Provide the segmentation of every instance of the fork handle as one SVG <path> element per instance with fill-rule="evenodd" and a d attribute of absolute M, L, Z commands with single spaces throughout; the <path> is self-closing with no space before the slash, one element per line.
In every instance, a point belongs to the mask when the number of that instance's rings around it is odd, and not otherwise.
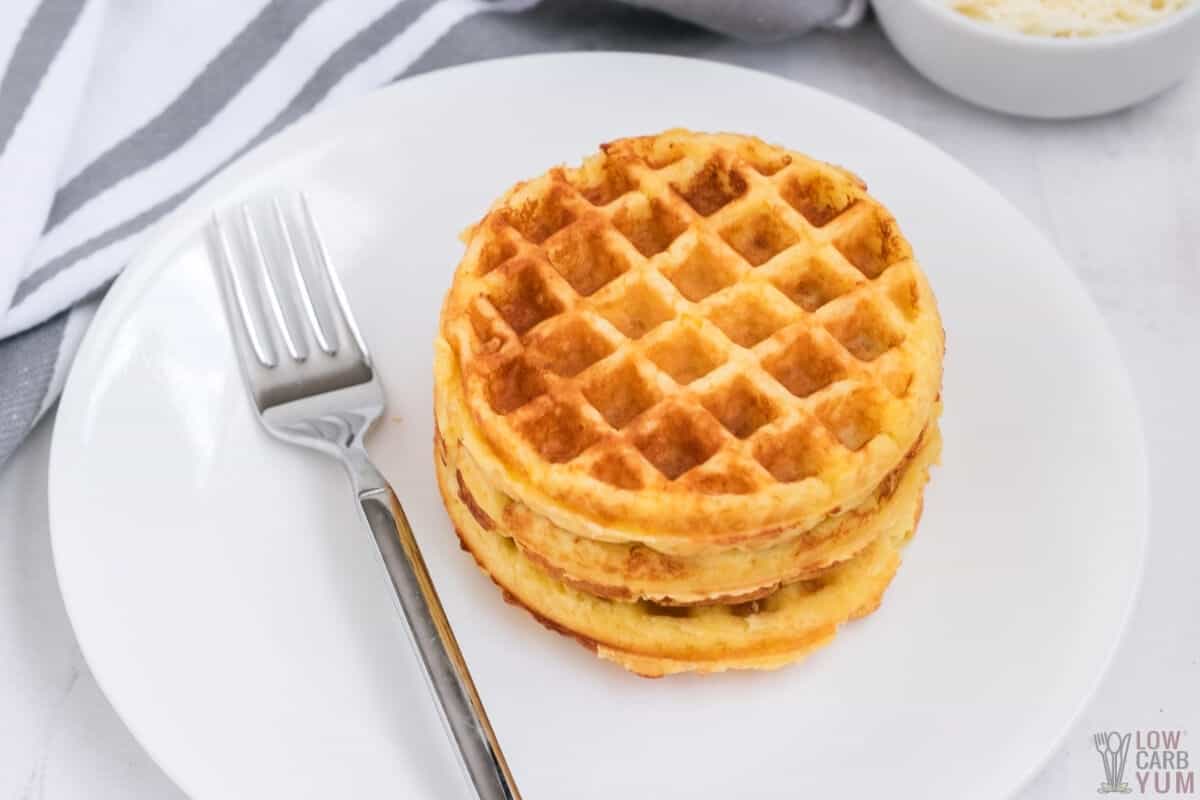
<path fill-rule="evenodd" d="M 436 699 L 442 720 L 459 756 L 460 763 L 480 800 L 520 800 L 520 795 L 444 611 L 404 512 L 388 483 L 358 447 L 345 453 L 345 460 L 355 486 L 362 513 L 374 537 L 397 597 L 413 647 L 420 659 L 430 688 Z"/>

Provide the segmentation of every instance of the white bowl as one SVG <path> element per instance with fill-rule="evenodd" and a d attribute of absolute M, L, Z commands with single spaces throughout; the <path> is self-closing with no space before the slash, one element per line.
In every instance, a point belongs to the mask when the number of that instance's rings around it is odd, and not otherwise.
<path fill-rule="evenodd" d="M 941 87 L 973 103 L 1006 113 L 1043 118 L 1081 117 L 1114 111 L 1146 100 L 1185 78 L 1200 57 L 1200 0 L 1150 26 L 1119 33 L 1067 39 L 1022 34 L 966 17 L 938 0 L 872 0 L 883 29 L 903 56 L 920 72 Z"/>

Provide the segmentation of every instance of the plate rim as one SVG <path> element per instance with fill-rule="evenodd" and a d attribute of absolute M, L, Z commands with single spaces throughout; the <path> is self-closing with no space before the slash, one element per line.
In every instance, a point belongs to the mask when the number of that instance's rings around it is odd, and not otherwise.
<path fill-rule="evenodd" d="M 398 80 L 358 95 L 335 99 L 250 149 L 210 177 L 181 205 L 154 223 L 145 235 L 145 242 L 110 287 L 82 338 L 59 399 L 51 442 L 47 481 L 49 532 L 53 567 L 66 614 L 82 656 L 110 707 L 157 767 L 184 793 L 192 796 L 180 778 L 110 690 L 104 667 L 99 669 L 80 635 L 78 598 L 63 580 L 63 539 L 60 507 L 64 467 L 72 445 L 60 431 L 60 425 L 70 426 L 83 413 L 88 387 L 94 384 L 94 371 L 85 368 L 105 361 L 104 352 L 95 352 L 136 309 L 133 301 L 159 278 L 175 251 L 194 235 L 205 209 L 249 193 L 295 163 L 312 159 L 339 144 L 339 137 L 327 129 L 318 141 L 300 143 L 322 127 L 338 129 L 338 120 L 376 105 L 384 94 L 404 92 L 410 82 L 445 80 L 457 73 L 479 71 L 501 63 L 550 61 L 603 62 L 618 59 L 626 70 L 633 59 L 652 67 L 652 62 L 683 62 L 699 68 L 738 73 L 800 89 L 868 116 L 902 136 L 917 140 L 965 173 L 1025 223 L 1029 234 L 1055 256 L 1055 268 L 1066 277 L 1103 334 L 1099 345 L 1113 357 L 1111 370 L 1123 394 L 1136 456 L 1132 469 L 1137 480 L 1130 488 L 1131 505 L 1139 519 L 1135 556 L 1123 612 L 1096 672 L 1047 748 L 1012 784 L 1005 797 L 1019 795 L 1062 749 L 1066 738 L 1094 700 L 1128 634 L 1143 589 L 1150 536 L 1152 498 L 1147 444 L 1138 396 L 1118 342 L 1086 284 L 1037 225 L 1022 210 L 979 174 L 933 141 L 863 105 L 798 80 L 755 68 L 709 59 L 633 51 L 605 50 L 537 53 L 498 57 L 454 65 Z"/>

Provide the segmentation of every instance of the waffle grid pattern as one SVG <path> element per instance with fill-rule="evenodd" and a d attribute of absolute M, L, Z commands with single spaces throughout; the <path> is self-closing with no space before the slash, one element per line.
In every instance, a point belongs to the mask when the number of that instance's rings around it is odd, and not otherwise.
<path fill-rule="evenodd" d="M 837 169 L 737 137 L 739 151 L 716 147 L 708 159 L 675 158 L 670 137 L 622 141 L 575 171 L 558 170 L 517 190 L 484 224 L 466 260 L 473 263 L 469 342 L 484 366 L 488 409 L 550 463 L 578 462 L 590 475 L 618 488 L 637 489 L 680 482 L 690 490 L 714 494 L 746 494 L 770 484 L 810 478 L 887 431 L 888 409 L 907 392 L 913 376 L 901 351 L 921 296 L 910 251 L 889 214 L 865 194 L 860 183 Z"/>

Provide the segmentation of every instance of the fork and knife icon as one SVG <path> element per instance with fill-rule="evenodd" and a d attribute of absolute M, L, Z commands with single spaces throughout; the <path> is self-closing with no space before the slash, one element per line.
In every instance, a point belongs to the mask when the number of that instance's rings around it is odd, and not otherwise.
<path fill-rule="evenodd" d="M 1128 783 L 1123 780 L 1131 738 L 1131 734 L 1127 733 L 1123 736 L 1114 731 L 1106 733 L 1102 732 L 1093 735 L 1093 743 L 1103 762 L 1106 780 L 1099 788 L 1099 793 L 1128 793 L 1132 791 Z"/>

